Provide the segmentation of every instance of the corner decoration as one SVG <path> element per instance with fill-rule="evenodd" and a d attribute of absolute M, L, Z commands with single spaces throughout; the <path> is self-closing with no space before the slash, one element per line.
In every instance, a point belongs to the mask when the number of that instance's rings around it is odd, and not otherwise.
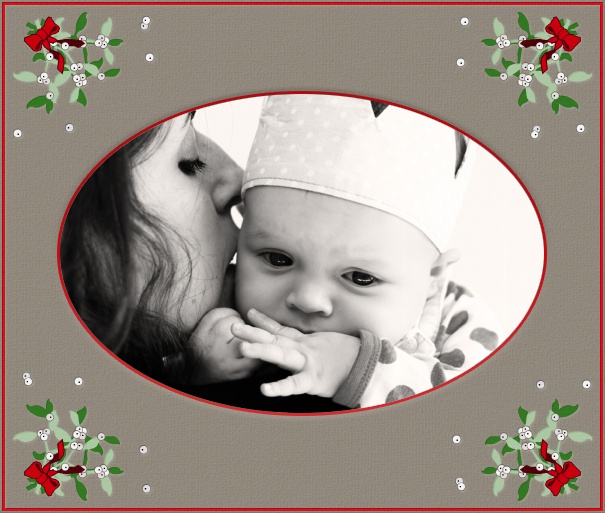
<path fill-rule="evenodd" d="M 523 480 L 518 489 L 518 501 L 522 501 L 528 494 L 531 482 L 544 483 L 545 487 L 541 496 L 557 496 L 570 493 L 579 489 L 577 482 L 582 472 L 571 460 L 573 454 L 571 450 L 561 453 L 562 444 L 569 441 L 582 442 L 593 439 L 589 434 L 579 431 L 568 431 L 557 426 L 559 421 L 574 414 L 579 409 L 578 405 L 559 406 L 559 401 L 555 400 L 546 418 L 546 426 L 533 434 L 531 428 L 536 416 L 536 411 L 529 412 L 520 406 L 518 410 L 519 418 L 524 425 L 518 428 L 518 434 L 513 438 L 504 433 L 486 438 L 485 445 L 493 445 L 504 441 L 501 451 L 495 448 L 492 452 L 492 459 L 497 466 L 486 467 L 482 472 L 488 475 L 495 474 L 496 478 L 493 484 L 493 493 L 497 496 L 503 489 L 509 473 L 513 472 Z M 517 469 L 503 464 L 502 457 L 508 453 L 516 453 Z M 557 445 L 553 452 L 549 452 L 549 445 L 547 441 L 554 433 L 556 440 L 551 443 Z"/>
<path fill-rule="evenodd" d="M 562 71 L 562 61 L 573 62 L 572 52 L 582 41 L 576 30 L 580 24 L 554 17 L 552 19 L 542 18 L 544 29 L 532 35 L 528 19 L 522 12 L 518 12 L 518 26 L 526 33 L 513 40 L 509 40 L 503 24 L 494 17 L 493 28 L 496 39 L 489 38 L 482 41 L 486 46 L 497 46 L 491 58 L 492 64 L 498 67 L 501 63 L 502 69 L 486 68 L 485 71 L 488 76 L 506 81 L 512 76 L 517 78 L 516 82 L 522 89 L 517 102 L 519 106 L 529 103 L 536 103 L 536 94 L 532 88 L 537 82 L 546 88 L 545 95 L 556 115 L 561 108 L 579 108 L 578 103 L 570 96 L 562 94 L 568 86 L 566 84 L 586 81 L 593 75 L 582 71 L 574 71 L 568 75 Z M 509 60 L 503 56 L 511 46 L 517 47 L 516 56 Z M 554 70 L 549 74 L 548 61 L 552 61 Z M 528 56 L 524 50 L 531 51 Z"/>
<path fill-rule="evenodd" d="M 30 30 L 23 41 L 34 51 L 33 62 L 44 61 L 44 70 L 37 75 L 31 70 L 13 74 L 14 78 L 22 82 L 36 83 L 46 86 L 47 92 L 43 95 L 36 96 L 27 103 L 26 108 L 45 108 L 49 115 L 59 99 L 59 88 L 66 84 L 74 84 L 69 98 L 71 103 L 77 102 L 86 107 L 88 100 L 83 88 L 88 85 L 88 77 L 96 77 L 99 81 L 116 76 L 120 72 L 120 68 L 110 68 L 114 61 L 114 55 L 108 47 L 117 47 L 124 42 L 120 39 L 108 39 L 112 29 L 112 21 L 109 17 L 102 26 L 96 40 L 89 39 L 84 35 L 77 35 L 87 27 L 87 13 L 85 12 L 78 17 L 73 34 L 60 29 L 65 18 L 59 18 L 55 21 L 51 17 L 26 23 Z M 92 61 L 87 47 L 93 45 L 104 53 L 102 57 Z M 51 77 L 54 62 L 56 62 L 57 74 Z"/>
<path fill-rule="evenodd" d="M 72 436 L 59 425 L 59 418 L 50 399 L 44 405 L 27 405 L 27 410 L 35 416 L 46 420 L 48 424 L 46 428 L 40 429 L 36 432 L 26 431 L 17 434 L 12 439 L 25 443 L 38 440 L 44 442 L 45 453 L 33 451 L 34 462 L 25 469 L 24 476 L 28 478 L 29 484 L 25 487 L 29 491 L 35 490 L 37 494 L 64 496 L 62 486 L 70 481 L 74 482 L 76 492 L 83 501 L 87 500 L 88 489 L 83 481 L 93 470 L 101 482 L 101 487 L 108 496 L 112 494 L 112 483 L 109 475 L 123 474 L 123 470 L 116 466 L 108 467 L 114 458 L 113 448 L 103 448 L 103 444 L 120 445 L 119 439 L 114 436 L 107 436 L 101 432 L 91 438 L 87 429 L 83 425 L 87 412 L 86 406 L 76 412 L 70 410 L 70 418 L 75 427 Z M 92 452 L 104 457 L 102 463 L 92 468 L 89 461 Z M 52 452 L 53 444 L 48 442 L 51 432 L 57 440 L 56 452 Z M 81 464 L 75 465 L 69 460 L 77 459 L 81 455 Z M 45 464 L 40 463 L 46 460 Z"/>

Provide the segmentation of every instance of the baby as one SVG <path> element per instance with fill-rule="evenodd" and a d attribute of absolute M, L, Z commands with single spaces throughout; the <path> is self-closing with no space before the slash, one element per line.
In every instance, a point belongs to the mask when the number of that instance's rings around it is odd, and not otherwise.
<path fill-rule="evenodd" d="M 248 326 L 227 310 L 222 317 L 222 335 L 208 322 L 208 333 L 218 342 L 236 337 L 243 357 L 238 364 L 246 367 L 252 359 L 260 359 L 294 372 L 284 380 L 263 385 L 260 390 L 267 396 L 309 393 L 326 397 L 350 407 L 363 407 L 390 402 L 432 388 L 478 363 L 499 344 L 493 317 L 468 291 L 446 280 L 447 268 L 459 258 L 458 251 L 446 247 L 469 177 L 466 139 L 451 128 L 414 112 L 361 99 L 324 95 L 281 95 L 268 98 L 251 152 L 243 187 L 245 213 L 237 251 L 236 308 L 252 326 Z"/>

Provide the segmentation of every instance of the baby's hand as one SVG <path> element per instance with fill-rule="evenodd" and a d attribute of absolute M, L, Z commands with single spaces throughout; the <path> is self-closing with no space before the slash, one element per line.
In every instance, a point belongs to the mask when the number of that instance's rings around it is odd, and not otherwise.
<path fill-rule="evenodd" d="M 287 396 L 307 393 L 323 397 L 333 397 L 350 373 L 359 352 L 360 342 L 359 338 L 332 332 L 321 332 L 305 335 L 295 329 L 283 326 L 252 308 L 248 313 L 248 320 L 257 327 L 248 326 L 242 323 L 234 323 L 231 327 L 232 334 L 245 341 L 241 345 L 241 352 L 246 357 L 259 359 L 293 372 L 291 376 L 279 381 L 261 385 L 261 392 L 267 396 Z"/>
<path fill-rule="evenodd" d="M 199 363 L 197 376 L 192 379 L 192 384 L 200 385 L 209 383 L 242 379 L 251 375 L 262 363 L 257 360 L 243 357 L 240 351 L 241 340 L 233 336 L 231 329 L 234 324 L 243 324 L 241 317 L 236 311 L 228 308 L 217 308 L 208 312 L 202 319 L 196 328 L 190 340 L 192 344 Z"/>

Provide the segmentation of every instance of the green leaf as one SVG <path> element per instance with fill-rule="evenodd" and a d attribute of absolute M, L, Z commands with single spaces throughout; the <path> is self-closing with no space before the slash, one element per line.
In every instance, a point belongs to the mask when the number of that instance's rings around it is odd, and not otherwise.
<path fill-rule="evenodd" d="M 49 91 L 53 93 L 54 96 L 52 100 L 53 103 L 56 103 L 59 95 L 59 91 L 57 86 L 53 83 L 50 83 L 48 87 Z M 52 422 L 55 422 L 54 417 Z M 55 425 L 57 424 L 56 422 Z"/>
<path fill-rule="evenodd" d="M 552 416 L 553 412 L 551 410 L 547 416 L 546 421 L 546 422 L 549 427 L 554 431 L 557 425 L 556 423 L 557 422 L 552 420 Z M 557 104 L 559 101 L 560 100 L 556 100 Z M 556 101 L 553 101 L 553 105 L 555 102 Z"/>
<path fill-rule="evenodd" d="M 529 23 L 526 17 L 522 12 L 518 12 L 518 24 L 520 28 L 528 34 L 528 36 L 531 36 Z"/>
<path fill-rule="evenodd" d="M 506 71 L 508 75 L 513 75 L 520 70 L 521 66 L 521 64 L 519 63 L 514 63 L 508 67 Z"/>
<path fill-rule="evenodd" d="M 84 68 L 90 77 L 91 74 L 92 75 L 97 76 L 99 72 L 99 69 L 91 63 L 89 64 L 84 64 Z"/>
<path fill-rule="evenodd" d="M 101 480 L 101 486 L 102 488 L 107 494 L 109 497 L 112 493 L 112 484 L 110 478 L 107 476 Z"/>
<path fill-rule="evenodd" d="M 485 39 L 481 41 L 487 46 L 496 46 L 497 44 L 495 39 Z"/>
<path fill-rule="evenodd" d="M 49 113 L 53 110 L 54 104 L 53 100 L 47 99 L 46 104 L 46 110 L 47 114 L 51 114 Z"/>
<path fill-rule="evenodd" d="M 59 496 L 64 496 L 64 493 L 61 488 L 57 488 L 54 493 Z"/>
<path fill-rule="evenodd" d="M 121 444 L 118 438 L 114 436 L 106 436 L 104 441 L 107 443 L 117 445 Z"/>
<path fill-rule="evenodd" d="M 87 23 L 87 13 L 83 12 L 79 17 L 76 23 L 76 29 L 75 27 L 74 37 L 76 37 L 78 33 L 84 29 L 86 27 Z"/>
<path fill-rule="evenodd" d="M 33 483 L 29 484 L 31 485 L 26 486 L 26 488 L 28 491 L 31 490 L 37 486 L 37 483 L 35 482 Z"/>
<path fill-rule="evenodd" d="M 53 477 L 57 479 L 58 481 L 62 482 L 66 482 L 70 480 L 71 479 L 70 475 L 66 474 L 62 474 L 58 473 L 60 474 L 55 474 Z"/>
<path fill-rule="evenodd" d="M 58 87 L 62 85 L 70 79 L 71 75 L 71 74 L 67 73 L 63 73 L 61 74 L 57 74 L 54 79 L 53 83 Z"/>
<path fill-rule="evenodd" d="M 499 48 L 497 49 L 496 49 L 492 55 L 491 60 L 492 64 L 496 65 L 500 58 L 501 54 L 501 49 Z"/>
<path fill-rule="evenodd" d="M 91 451 L 92 452 L 96 452 L 102 455 L 103 455 L 103 449 L 101 445 L 99 444 L 97 444 L 94 448 L 90 449 Z"/>
<path fill-rule="evenodd" d="M 114 61 L 114 57 L 111 51 L 107 48 L 104 51 L 105 58 L 108 64 L 111 65 L 112 65 Z"/>
<path fill-rule="evenodd" d="M 119 39 L 111 39 L 108 44 L 110 46 L 118 46 L 122 44 L 123 42 L 123 40 Z"/>
<path fill-rule="evenodd" d="M 506 454 L 510 452 L 514 452 L 514 448 L 513 450 L 508 444 L 506 445 L 504 445 L 502 449 L 502 455 Z"/>
<path fill-rule="evenodd" d="M 29 22 L 27 22 L 26 24 L 26 28 L 27 27 L 35 31 L 36 30 L 36 26 Z"/>
<path fill-rule="evenodd" d="M 78 426 L 79 425 L 79 421 L 78 416 L 76 412 L 70 410 L 70 419 L 74 426 Z"/>
<path fill-rule="evenodd" d="M 532 425 L 534 421 L 536 416 L 536 412 L 534 411 L 532 411 L 528 413 L 526 421 L 526 425 L 530 426 Z M 535 97 L 534 100 L 535 102 Z"/>
<path fill-rule="evenodd" d="M 518 441 L 511 437 L 510 436 L 507 440 L 507 446 L 513 449 L 513 450 L 517 450 L 521 449 L 521 445 Z"/>
<path fill-rule="evenodd" d="M 57 426 L 54 426 L 54 427 L 50 429 L 52 430 L 57 440 L 69 441 L 72 437 L 63 429 Z"/>
<path fill-rule="evenodd" d="M 513 61 L 509 61 L 504 58 L 502 58 L 502 61 L 501 61 L 505 69 L 506 69 L 510 66 L 514 64 L 514 62 Z"/>
<path fill-rule="evenodd" d="M 569 453 L 559 453 L 561 459 L 564 460 L 569 460 L 572 456 L 572 451 L 567 452 Z"/>
<path fill-rule="evenodd" d="M 87 48 L 82 48 L 83 53 L 83 57 L 84 63 L 88 63 L 88 52 Z"/>
<path fill-rule="evenodd" d="M 531 88 L 530 87 L 526 87 L 528 88 L 525 88 L 527 96 L 528 101 L 532 103 L 535 103 L 536 101 L 535 94 Z"/>
<path fill-rule="evenodd" d="M 535 34 L 534 33 L 534 38 L 539 39 L 549 39 L 550 37 L 551 36 L 547 33 L 543 31 L 542 31 Z"/>
<path fill-rule="evenodd" d="M 87 408 L 85 407 L 84 407 L 77 411 L 77 413 L 80 426 L 81 425 L 82 425 L 86 417 L 87 412 Z"/>
<path fill-rule="evenodd" d="M 517 459 L 519 468 L 523 466 L 522 459 L 521 451 L 518 450 L 517 453 Z"/>
<path fill-rule="evenodd" d="M 535 73 L 533 76 L 536 80 L 547 87 L 551 87 L 554 83 L 552 81 L 551 77 L 547 74 L 539 73 Z"/>
<path fill-rule="evenodd" d="M 559 99 L 555 100 L 551 103 L 551 106 L 553 110 L 557 115 L 559 111 Z M 552 420 L 551 421 L 552 423 Z"/>
<path fill-rule="evenodd" d="M 487 474 L 495 474 L 497 469 L 496 467 L 486 467 L 482 472 L 482 473 Z"/>
<path fill-rule="evenodd" d="M 34 459 L 39 460 L 43 460 L 45 457 L 45 453 L 38 453 L 35 451 L 32 452 Z"/>
<path fill-rule="evenodd" d="M 575 71 L 570 74 L 568 78 L 569 82 L 580 82 L 585 81 L 591 78 L 592 76 L 593 75 L 582 71 Z"/>
<path fill-rule="evenodd" d="M 110 474 L 121 474 L 124 472 L 121 468 L 117 467 L 111 467 L 107 470 L 109 470 Z"/>
<path fill-rule="evenodd" d="M 494 444 L 501 441 L 500 437 L 498 436 L 491 436 L 487 438 L 485 442 L 485 445 L 489 445 Z"/>
<path fill-rule="evenodd" d="M 493 29 L 496 36 L 498 37 L 505 33 L 503 24 L 496 18 L 494 18 L 493 25 Z"/>
<path fill-rule="evenodd" d="M 104 463 L 105 465 L 109 465 L 113 459 L 114 457 L 114 452 L 110 447 L 105 454 Z"/>
<path fill-rule="evenodd" d="M 96 67 L 98 71 L 99 68 L 100 69 L 103 63 L 103 58 L 101 58 L 96 61 L 89 63 L 92 65 Z"/>
<path fill-rule="evenodd" d="M 577 102 L 571 98 L 567 96 L 560 95 L 558 99 L 559 105 L 565 108 L 579 108 L 579 106 Z"/>
<path fill-rule="evenodd" d="M 39 52 L 33 55 L 32 61 L 35 62 L 38 60 L 45 60 L 45 57 L 43 53 Z"/>
<path fill-rule="evenodd" d="M 86 450 L 90 449 L 98 445 L 98 441 L 97 437 L 93 437 L 95 438 L 91 438 L 85 443 L 84 448 Z"/>
<path fill-rule="evenodd" d="M 116 69 L 110 69 L 105 72 L 105 76 L 108 77 L 113 77 L 117 76 L 120 71 L 120 69 L 118 68 Z"/>
<path fill-rule="evenodd" d="M 80 89 L 76 87 L 75 86 L 70 95 L 70 103 L 72 103 L 76 101 L 77 100 Z"/>
<path fill-rule="evenodd" d="M 519 97 L 518 101 L 518 105 L 521 106 L 526 103 L 528 102 L 527 94 L 527 90 L 528 89 L 524 88 Z"/>
<path fill-rule="evenodd" d="M 527 480 L 523 482 L 520 486 L 518 490 L 518 501 L 521 501 L 526 497 L 529 490 L 530 484 L 531 479 L 527 479 Z"/>
<path fill-rule="evenodd" d="M 573 431 L 575 432 L 569 432 L 568 437 L 571 440 L 577 442 L 583 442 L 588 440 L 592 440 L 592 436 L 587 433 L 578 431 Z"/>
<path fill-rule="evenodd" d="M 533 479 L 539 482 L 544 482 L 551 478 L 551 476 L 550 475 L 545 473 L 546 474 L 538 474 L 534 475 Z"/>
<path fill-rule="evenodd" d="M 522 423 L 526 425 L 526 421 L 528 412 L 524 409 L 521 407 L 519 407 L 518 410 L 519 417 Z"/>
<path fill-rule="evenodd" d="M 26 431 L 14 435 L 13 440 L 19 441 L 22 442 L 29 442 L 37 438 L 37 436 L 36 432 Z"/>
<path fill-rule="evenodd" d="M 500 75 L 500 71 L 493 69 L 486 68 L 485 71 L 488 76 L 493 77 L 499 77 Z"/>
<path fill-rule="evenodd" d="M 496 477 L 495 482 L 494 480 L 493 491 L 494 495 L 496 496 L 501 492 L 504 487 L 504 479 L 500 478 L 501 477 Z"/>
<path fill-rule="evenodd" d="M 534 440 L 540 441 L 541 440 L 548 440 L 553 431 L 548 427 L 546 427 L 541 430 L 534 436 Z"/>
<path fill-rule="evenodd" d="M 558 399 L 555 399 L 555 400 L 552 405 L 551 410 L 552 408 L 552 413 L 556 413 L 558 414 L 559 407 L 560 407 Z"/>
<path fill-rule="evenodd" d="M 85 450 L 84 452 L 82 466 L 86 467 L 87 461 L 88 463 L 88 450 Z"/>
<path fill-rule="evenodd" d="M 571 406 L 573 405 L 567 405 L 559 409 L 559 417 L 562 418 L 567 417 L 572 415 L 578 410 L 579 406 L 580 405 Z"/>
<path fill-rule="evenodd" d="M 87 99 L 85 94 L 81 87 L 78 95 L 77 102 L 85 106 L 87 105 Z"/>
<path fill-rule="evenodd" d="M 76 491 L 81 500 L 86 501 L 87 501 L 87 487 L 76 478 L 74 478 L 75 483 Z"/>
<path fill-rule="evenodd" d="M 28 103 L 26 107 L 27 109 L 31 107 L 36 108 L 44 107 L 46 104 L 46 95 L 42 96 L 39 96 L 32 99 Z M 28 405 L 28 410 L 36 416 L 44 418 L 46 415 L 45 410 L 42 406 L 38 406 L 34 407 L 34 411 L 30 410 Z"/>
<path fill-rule="evenodd" d="M 19 73 L 13 73 L 14 78 L 20 81 L 25 82 L 35 82 L 37 79 L 37 74 L 36 76 L 33 72 L 27 71 L 23 71 Z"/>
<path fill-rule="evenodd" d="M 571 62 L 572 61 L 572 57 L 571 54 L 564 52 L 560 54 L 559 62 L 560 61 L 567 60 Z"/>
<path fill-rule="evenodd" d="M 575 28 L 579 27 L 579 23 L 576 22 L 572 24 L 567 28 L 568 32 L 570 30 L 576 29 Z"/>
<path fill-rule="evenodd" d="M 551 493 L 549 489 L 548 488 L 544 488 L 546 489 L 542 491 L 541 496 L 547 496 L 551 495 Z"/>
<path fill-rule="evenodd" d="M 492 459 L 496 465 L 500 465 L 502 463 L 500 455 L 496 449 L 493 449 L 492 454 Z"/>
<path fill-rule="evenodd" d="M 110 35 L 112 28 L 112 22 L 111 18 L 108 18 L 106 22 L 102 25 L 100 33 L 108 37 Z"/>

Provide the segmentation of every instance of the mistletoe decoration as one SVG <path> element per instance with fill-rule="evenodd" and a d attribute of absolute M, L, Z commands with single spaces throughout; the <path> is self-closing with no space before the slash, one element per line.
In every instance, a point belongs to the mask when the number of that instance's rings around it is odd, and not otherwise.
<path fill-rule="evenodd" d="M 71 103 L 77 102 L 86 107 L 88 100 L 84 90 L 90 77 L 95 77 L 100 81 L 117 76 L 121 69 L 112 67 L 115 58 L 109 47 L 117 47 L 123 43 L 123 39 L 109 39 L 112 28 L 112 21 L 109 17 L 102 25 L 97 40 L 88 39 L 86 35 L 79 35 L 87 26 L 87 13 L 83 12 L 77 19 L 73 34 L 62 29 L 64 18 L 53 19 L 49 18 L 26 23 L 29 32 L 23 41 L 35 52 L 32 59 L 34 63 L 44 61 L 44 70 L 37 74 L 31 70 L 13 74 L 14 78 L 22 82 L 37 83 L 45 87 L 46 93 L 33 98 L 27 103 L 26 108 L 44 108 L 49 115 L 60 97 L 59 87 L 73 85 L 69 98 Z M 102 57 L 92 57 L 91 52 L 102 51 Z M 57 69 L 53 77 L 53 68 Z"/>
<path fill-rule="evenodd" d="M 564 92 L 569 83 L 576 83 L 588 80 L 593 75 L 582 71 L 574 71 L 567 75 L 563 70 L 563 61 L 573 62 L 573 58 L 571 53 L 582 41 L 576 30 L 579 25 L 568 20 L 541 18 L 545 28 L 535 33 L 531 32 L 528 19 L 522 12 L 518 12 L 518 25 L 525 34 L 519 35 L 517 39 L 509 40 L 503 24 L 495 17 L 493 23 L 495 39 L 489 38 L 482 41 L 486 46 L 497 47 L 492 54 L 491 61 L 495 68 L 485 68 L 488 77 L 499 78 L 504 81 L 516 76 L 516 83 L 522 88 L 517 102 L 519 106 L 529 103 L 536 103 L 536 93 L 531 86 L 539 84 L 545 88 L 545 95 L 556 115 L 561 108 L 579 108 L 578 103 Z M 555 64 L 549 68 L 548 61 Z"/>
<path fill-rule="evenodd" d="M 501 449 L 496 448 L 492 449 L 492 459 L 496 466 L 488 466 L 481 473 L 488 475 L 495 475 L 492 492 L 497 496 L 503 489 L 511 471 L 523 480 L 518 488 L 518 501 L 522 501 L 527 496 L 532 481 L 545 484 L 541 496 L 557 496 L 579 490 L 577 482 L 582 472 L 571 460 L 573 451 L 562 452 L 563 442 L 582 442 L 593 439 L 589 434 L 579 431 L 568 431 L 559 427 L 559 423 L 562 419 L 572 416 L 578 409 L 579 405 L 569 405 L 561 406 L 556 399 L 546 417 L 546 426 L 532 433 L 536 412 L 519 407 L 518 413 L 522 426 L 518 428 L 516 436 L 510 437 L 506 432 L 486 438 L 485 445 L 492 445 L 503 443 Z M 516 468 L 503 464 L 503 457 L 509 453 L 516 455 Z M 553 434 L 554 438 L 550 447 L 548 441 Z M 556 449 L 551 450 L 556 443 Z"/>
<path fill-rule="evenodd" d="M 108 495 L 112 494 L 112 484 L 110 476 L 124 473 L 118 466 L 107 467 L 114 460 L 114 450 L 103 444 L 120 445 L 119 439 L 114 436 L 108 436 L 101 432 L 91 437 L 83 424 L 87 414 L 86 406 L 77 411 L 70 411 L 70 419 L 74 426 L 73 436 L 59 426 L 59 418 L 50 399 L 44 405 L 27 405 L 27 410 L 33 415 L 46 421 L 48 426 L 35 432 L 25 431 L 13 436 L 13 440 L 26 443 L 34 441 L 44 442 L 44 452 L 33 451 L 34 462 L 25 469 L 24 474 L 28 479 L 27 490 L 40 494 L 64 496 L 62 486 L 73 480 L 77 495 L 86 502 L 88 490 L 83 481 L 93 470 L 101 482 L 101 487 Z M 93 467 L 90 462 L 91 453 L 96 453 L 103 458 L 101 463 Z M 49 440 L 51 433 L 56 440 L 56 452 L 54 443 Z M 71 461 L 76 459 L 82 463 L 75 465 Z"/>

